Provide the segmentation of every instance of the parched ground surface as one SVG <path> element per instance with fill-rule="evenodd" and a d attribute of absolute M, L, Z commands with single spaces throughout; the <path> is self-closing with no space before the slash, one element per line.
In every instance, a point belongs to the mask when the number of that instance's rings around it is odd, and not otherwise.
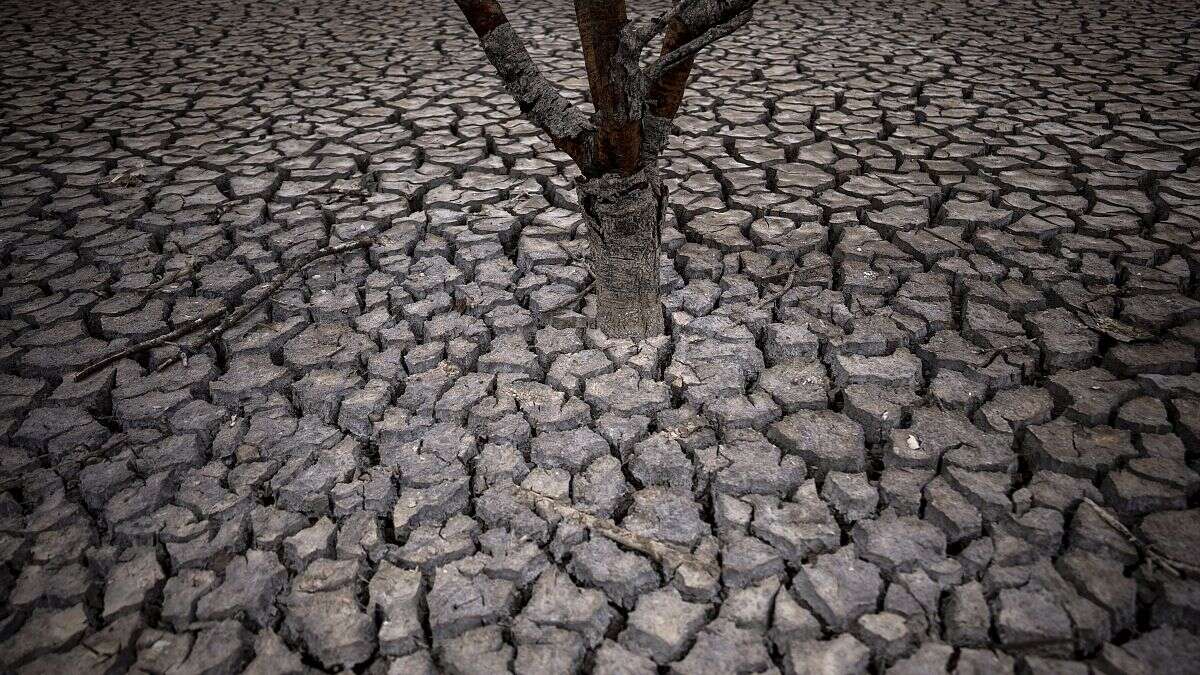
<path fill-rule="evenodd" d="M 880 672 L 1189 673 L 1199 664 L 1200 438 L 1200 301 L 1200 32 L 1190 2 L 766 2 L 753 25 L 705 55 L 662 169 L 673 191 L 662 266 L 671 336 L 634 346 L 586 330 L 592 298 L 555 311 L 590 282 L 570 168 L 515 112 L 450 2 L 4 2 L 0 87 L 0 664 L 13 672 L 278 673 L 349 667 L 368 673 L 789 673 Z M 86 362 L 237 299 L 307 251 L 362 235 L 377 237 L 375 246 L 310 266 L 252 318 L 182 364 L 155 373 L 177 345 L 124 361 L 81 383 L 69 377 Z M 567 3 L 546 0 L 509 7 L 546 72 L 580 99 L 585 89 Z M 583 525 L 569 508 L 618 524 L 633 549 Z M 637 550 L 639 540 L 690 550 L 664 563 Z M 555 499 L 533 509 L 515 483 Z M 1176 577 L 1148 556 L 1194 566 Z"/>

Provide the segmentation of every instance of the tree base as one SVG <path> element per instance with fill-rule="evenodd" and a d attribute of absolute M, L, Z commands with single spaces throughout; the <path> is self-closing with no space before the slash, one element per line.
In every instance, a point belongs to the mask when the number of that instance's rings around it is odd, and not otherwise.
<path fill-rule="evenodd" d="M 597 291 L 597 326 L 607 337 L 639 339 L 663 334 L 665 325 L 659 292 L 658 265 L 662 223 L 667 197 L 666 189 L 654 168 L 648 167 L 631 176 L 609 174 L 594 178 L 579 178 L 575 184 L 587 227 L 592 271 Z"/>

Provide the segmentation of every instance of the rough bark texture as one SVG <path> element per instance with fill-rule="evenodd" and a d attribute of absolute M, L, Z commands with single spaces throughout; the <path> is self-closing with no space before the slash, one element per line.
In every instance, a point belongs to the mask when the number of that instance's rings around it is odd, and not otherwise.
<path fill-rule="evenodd" d="M 577 192 L 587 226 L 592 269 L 597 291 L 597 328 L 613 338 L 639 338 L 661 334 L 665 327 L 658 286 L 658 262 L 662 220 L 668 192 L 653 166 L 627 177 L 614 174 L 577 181 Z"/>
<path fill-rule="evenodd" d="M 584 115 L 561 96 L 550 82 L 542 76 L 521 42 L 520 38 L 510 24 L 504 23 L 480 39 L 485 52 L 496 68 L 507 89 L 527 116 L 541 127 L 559 147 L 578 163 L 589 162 L 584 137 L 593 127 Z"/>
<path fill-rule="evenodd" d="M 641 153 L 643 157 L 652 157 L 657 158 L 664 148 L 669 140 L 673 127 L 670 119 L 656 116 L 648 112 L 643 115 L 642 122 L 642 144 Z"/>
<path fill-rule="evenodd" d="M 694 55 L 700 49 L 725 34 L 717 29 L 723 24 L 734 21 L 741 25 L 750 18 L 747 14 L 744 21 L 737 16 L 751 10 L 756 0 L 685 0 L 678 4 L 666 19 L 666 29 L 659 61 L 665 65 L 651 79 L 649 97 L 649 112 L 654 116 L 670 120 L 675 116 L 681 103 L 694 60 Z"/>
<path fill-rule="evenodd" d="M 683 92 L 689 77 L 694 57 L 688 57 L 661 72 L 660 76 L 651 83 L 649 95 L 650 102 L 649 113 L 659 118 L 673 119 L 681 103 Z M 680 21 L 674 20 L 669 25 L 662 45 L 662 54 L 666 55 L 685 44 L 694 37 Z"/>
<path fill-rule="evenodd" d="M 592 163 L 592 136 L 594 128 L 587 116 L 560 95 L 554 85 L 542 75 L 526 49 L 520 37 L 512 27 L 498 2 L 494 0 L 456 0 L 478 38 L 489 61 L 495 68 L 507 91 L 513 96 L 526 118 L 538 126 L 558 148 L 567 154 L 581 167 Z"/>
<path fill-rule="evenodd" d="M 627 22 L 624 2 L 619 0 L 576 0 L 575 5 L 579 32 L 595 115 L 596 137 L 594 162 L 592 167 L 582 167 L 590 176 L 613 172 L 629 175 L 636 171 L 640 158 L 640 137 L 639 120 L 643 97 L 639 87 L 640 73 L 635 54 L 633 60 L 621 53 L 620 31 Z"/>

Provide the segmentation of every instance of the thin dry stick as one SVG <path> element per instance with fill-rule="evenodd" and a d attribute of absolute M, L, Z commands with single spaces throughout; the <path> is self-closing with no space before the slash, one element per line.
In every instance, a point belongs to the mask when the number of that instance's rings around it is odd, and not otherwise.
<path fill-rule="evenodd" d="M 1027 345 L 1018 343 L 1005 345 L 989 350 L 985 350 L 983 353 L 991 352 L 986 362 L 981 369 L 989 368 L 1001 355 L 1025 348 Z"/>
<path fill-rule="evenodd" d="M 147 293 L 153 293 L 176 283 L 184 283 L 193 279 L 198 271 L 198 265 L 196 260 L 190 255 L 184 254 L 187 260 L 184 266 L 174 272 L 164 275 L 161 279 L 145 289 Z M 199 262 L 200 265 L 210 262 L 203 257 Z M 183 253 L 176 243 L 176 248 L 179 253 Z"/>
<path fill-rule="evenodd" d="M 192 268 L 192 258 L 184 252 L 178 242 L 172 240 L 170 243 L 174 248 L 176 253 L 184 256 L 187 260 L 184 267 L 173 272 L 164 274 L 164 276 L 156 282 L 146 287 L 145 292 L 150 293 L 156 291 L 174 282 L 183 273 Z M 166 249 L 162 253 L 167 254 Z"/>
<path fill-rule="evenodd" d="M 243 318 L 280 288 L 289 278 L 306 265 L 320 258 L 368 246 L 373 242 L 369 239 L 358 239 L 353 241 L 316 250 L 300 257 L 270 284 L 265 293 L 251 304 L 236 311 L 232 316 L 229 308 L 218 310 L 187 321 L 174 330 L 164 334 L 127 347 L 115 353 L 97 360 L 76 373 L 73 379 L 78 382 L 120 360 L 176 341 L 226 317 L 217 328 L 205 335 L 197 347 L 207 342 Z M 172 359 L 178 359 L 182 357 L 182 352 Z"/>
<path fill-rule="evenodd" d="M 195 272 L 195 265 L 193 261 L 189 260 L 183 267 L 171 273 L 167 274 L 157 282 L 146 288 L 146 292 L 151 293 L 158 291 L 177 282 L 193 276 Z"/>
<path fill-rule="evenodd" d="M 550 307 L 539 310 L 540 314 L 548 314 L 572 305 L 582 299 L 594 288 L 595 282 L 593 281 L 588 284 L 581 290 L 566 300 L 558 303 Z"/>
<path fill-rule="evenodd" d="M 1102 520 L 1123 535 L 1134 546 L 1145 553 L 1148 559 L 1177 577 L 1182 576 L 1180 569 L 1192 575 L 1200 575 L 1200 567 L 1170 558 L 1154 550 L 1152 546 L 1138 537 L 1114 516 L 1105 509 L 1089 498 L 1085 497 L 1081 500 L 1094 510 Z"/>
<path fill-rule="evenodd" d="M 666 567 L 674 567 L 688 565 L 715 576 L 720 576 L 720 570 L 714 563 L 703 560 L 688 551 L 631 532 L 606 519 L 599 518 L 558 500 L 517 485 L 513 485 L 514 496 L 519 500 L 531 506 L 547 509 L 564 518 L 576 521 L 585 527 L 631 549 L 643 552 L 650 556 Z"/>
<path fill-rule="evenodd" d="M 226 310 L 220 310 L 186 321 L 174 330 L 159 336 L 130 346 L 115 353 L 97 360 L 76 373 L 72 378 L 76 381 L 80 381 L 90 376 L 121 359 L 141 353 L 172 342 L 179 338 L 190 334 L 220 319 Z"/>
<path fill-rule="evenodd" d="M 791 288 L 795 281 L 796 273 L 795 267 L 788 274 L 786 281 L 778 291 L 763 298 L 753 306 L 757 308 L 770 304 L 783 297 Z"/>
<path fill-rule="evenodd" d="M 1100 316 L 1094 316 L 1086 312 L 1075 312 L 1075 316 L 1088 327 L 1106 335 L 1115 340 L 1125 343 L 1151 340 L 1155 338 L 1154 334 L 1110 317 Z"/>
<path fill-rule="evenodd" d="M 793 264 L 784 270 L 761 276 L 757 279 L 764 284 L 769 284 L 786 281 L 789 275 L 793 273 L 795 269 L 795 265 Z"/>
<path fill-rule="evenodd" d="M 101 370 L 105 367 L 121 359 L 159 346 L 173 344 L 175 339 L 185 336 L 204 327 L 221 316 L 221 309 L 183 323 L 176 329 L 168 333 L 134 345 L 97 361 L 72 376 L 75 381 L 80 381 Z M 195 273 L 195 263 L 190 257 L 185 267 L 165 276 L 157 282 L 146 288 L 147 297 L 180 280 L 182 276 L 192 277 Z M 177 251 L 183 253 L 179 246 L 175 244 Z"/>
<path fill-rule="evenodd" d="M 370 246 L 373 240 L 369 238 L 361 238 L 346 243 L 322 248 L 304 255 L 297 259 L 283 274 L 278 276 L 258 298 L 242 306 L 224 319 L 220 324 L 212 328 L 189 347 L 181 348 L 177 354 L 165 360 L 156 370 L 161 371 L 177 362 L 186 359 L 189 353 L 193 353 L 231 328 L 254 311 L 277 291 L 298 271 L 315 260 L 353 250 Z"/>

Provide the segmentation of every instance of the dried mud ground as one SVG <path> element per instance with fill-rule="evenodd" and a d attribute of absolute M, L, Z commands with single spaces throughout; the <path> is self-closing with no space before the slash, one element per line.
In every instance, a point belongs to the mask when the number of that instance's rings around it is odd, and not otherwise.
<path fill-rule="evenodd" d="M 348 668 L 367 673 L 931 673 L 1196 673 L 1200 659 L 1200 473 L 1200 300 L 1200 31 L 1190 2 L 764 2 L 754 23 L 703 56 L 662 170 L 672 190 L 661 269 L 670 335 L 640 344 L 608 340 L 586 328 L 592 297 L 560 309 L 590 283 L 568 162 L 521 120 L 450 2 L 4 2 L 0 27 L 0 543 L 0 668 L 10 672 L 287 673 Z M 309 266 L 253 316 L 180 364 L 155 372 L 180 344 L 122 361 L 79 383 L 70 376 L 89 361 L 243 297 L 307 251 L 368 234 L 375 245 Z M 586 87 L 567 4 L 508 3 L 543 70 L 581 101 Z M 647 555 L 645 542 L 675 547 L 673 556 Z"/>

